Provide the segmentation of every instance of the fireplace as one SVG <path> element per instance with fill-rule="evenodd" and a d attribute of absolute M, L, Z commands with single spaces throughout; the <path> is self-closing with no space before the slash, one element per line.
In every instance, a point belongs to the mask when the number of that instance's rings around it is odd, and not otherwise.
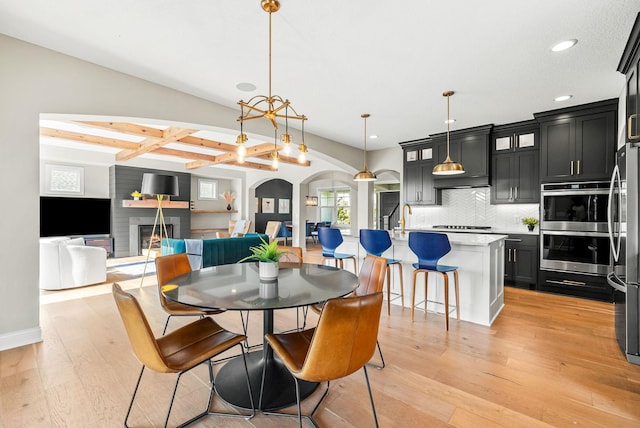
<path fill-rule="evenodd" d="M 160 236 L 160 225 L 157 225 L 155 231 L 153 231 L 153 225 L 138 225 L 138 239 L 139 243 L 138 248 L 138 254 L 143 254 L 143 250 L 148 250 L 151 243 L 151 250 L 158 249 L 158 251 L 161 247 Z M 166 224 L 166 230 L 169 238 L 173 238 L 173 224 Z M 161 235 L 164 237 L 164 230 Z"/>

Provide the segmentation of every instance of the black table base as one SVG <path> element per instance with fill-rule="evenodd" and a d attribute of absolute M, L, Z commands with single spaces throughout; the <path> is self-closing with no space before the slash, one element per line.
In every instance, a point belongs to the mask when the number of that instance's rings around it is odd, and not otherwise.
<path fill-rule="evenodd" d="M 268 411 L 277 410 L 294 405 L 296 401 L 295 382 L 290 372 L 270 351 L 258 351 L 247 354 L 247 364 L 254 403 L 257 410 Z M 223 400 L 236 407 L 248 410 L 252 409 L 247 386 L 243 357 L 239 356 L 229 361 L 222 366 L 215 379 L 216 385 L 216 391 Z M 318 383 L 299 381 L 301 400 L 311 395 L 318 385 Z M 264 365 L 266 364 L 266 368 L 262 404 L 259 409 L 259 399 Z"/>

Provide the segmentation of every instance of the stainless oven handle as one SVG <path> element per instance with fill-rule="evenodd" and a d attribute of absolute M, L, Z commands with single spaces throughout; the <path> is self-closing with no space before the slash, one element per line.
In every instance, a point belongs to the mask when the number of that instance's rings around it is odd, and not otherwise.
<path fill-rule="evenodd" d="M 582 286 L 584 286 L 588 285 L 584 282 L 567 280 L 560 281 L 554 280 L 553 280 L 548 280 L 545 282 L 562 285 Z"/>
<path fill-rule="evenodd" d="M 607 275 L 607 281 L 610 286 L 615 289 L 621 292 L 626 293 L 626 285 L 616 276 L 614 272 L 609 272 Z"/>
<path fill-rule="evenodd" d="M 610 183 L 609 192 L 607 212 L 607 223 L 608 233 L 610 244 L 611 249 L 614 260 L 617 261 L 619 257 L 619 246 L 617 246 L 614 236 L 613 225 L 613 215 L 612 211 L 614 187 L 620 181 L 619 168 L 617 164 L 615 164 Z"/>
<path fill-rule="evenodd" d="M 560 235 L 573 236 L 596 237 L 600 237 L 607 238 L 609 237 L 608 233 L 602 232 L 577 231 L 555 230 L 541 230 L 541 235 Z"/>

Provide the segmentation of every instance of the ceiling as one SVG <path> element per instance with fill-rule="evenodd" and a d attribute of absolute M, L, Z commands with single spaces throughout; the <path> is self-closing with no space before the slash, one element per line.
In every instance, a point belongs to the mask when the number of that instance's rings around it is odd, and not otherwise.
<path fill-rule="evenodd" d="M 446 130 L 447 103 L 443 91 L 454 90 L 451 103 L 452 130 L 491 123 L 499 124 L 531 119 L 533 113 L 617 97 L 624 87 L 624 77 L 615 70 L 640 7 L 640 0 L 540 0 L 535 2 L 515 0 L 493 0 L 485 3 L 472 0 L 431 1 L 311 0 L 281 0 L 281 10 L 273 14 L 272 93 L 290 100 L 296 111 L 307 116 L 305 131 L 362 149 L 364 136 L 361 113 L 370 113 L 366 132 L 379 138 L 366 140 L 370 151 Z M 261 9 L 259 0 L 114 0 L 107 2 L 79 0 L 0 0 L 0 32 L 4 34 L 238 109 L 237 101 L 268 92 L 268 14 Z M 555 54 L 550 47 L 564 39 L 578 39 L 576 47 Z M 237 122 L 228 124 L 233 131 L 220 136 L 225 144 L 234 144 L 238 129 Z M 238 83 L 252 83 L 258 89 L 249 92 L 237 90 Z M 558 104 L 553 98 L 571 93 L 572 99 Z M 288 125 L 299 129 L 300 123 L 291 120 Z"/>

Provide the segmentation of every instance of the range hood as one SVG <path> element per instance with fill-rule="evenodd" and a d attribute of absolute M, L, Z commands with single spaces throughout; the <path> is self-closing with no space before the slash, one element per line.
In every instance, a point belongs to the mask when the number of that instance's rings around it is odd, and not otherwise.
<path fill-rule="evenodd" d="M 451 176 L 447 177 L 437 178 L 434 175 L 434 188 L 439 189 L 471 188 L 476 187 L 490 187 L 489 176 L 465 177 L 465 173 L 461 175 L 452 177 Z"/>
<path fill-rule="evenodd" d="M 480 126 L 451 132 L 451 157 L 455 162 L 460 162 L 465 169 L 465 173 L 458 175 L 433 175 L 433 182 L 436 189 L 464 188 L 475 187 L 490 187 L 490 134 L 493 124 Z M 430 135 L 436 155 L 433 162 L 440 162 L 446 158 L 446 133 Z"/>

